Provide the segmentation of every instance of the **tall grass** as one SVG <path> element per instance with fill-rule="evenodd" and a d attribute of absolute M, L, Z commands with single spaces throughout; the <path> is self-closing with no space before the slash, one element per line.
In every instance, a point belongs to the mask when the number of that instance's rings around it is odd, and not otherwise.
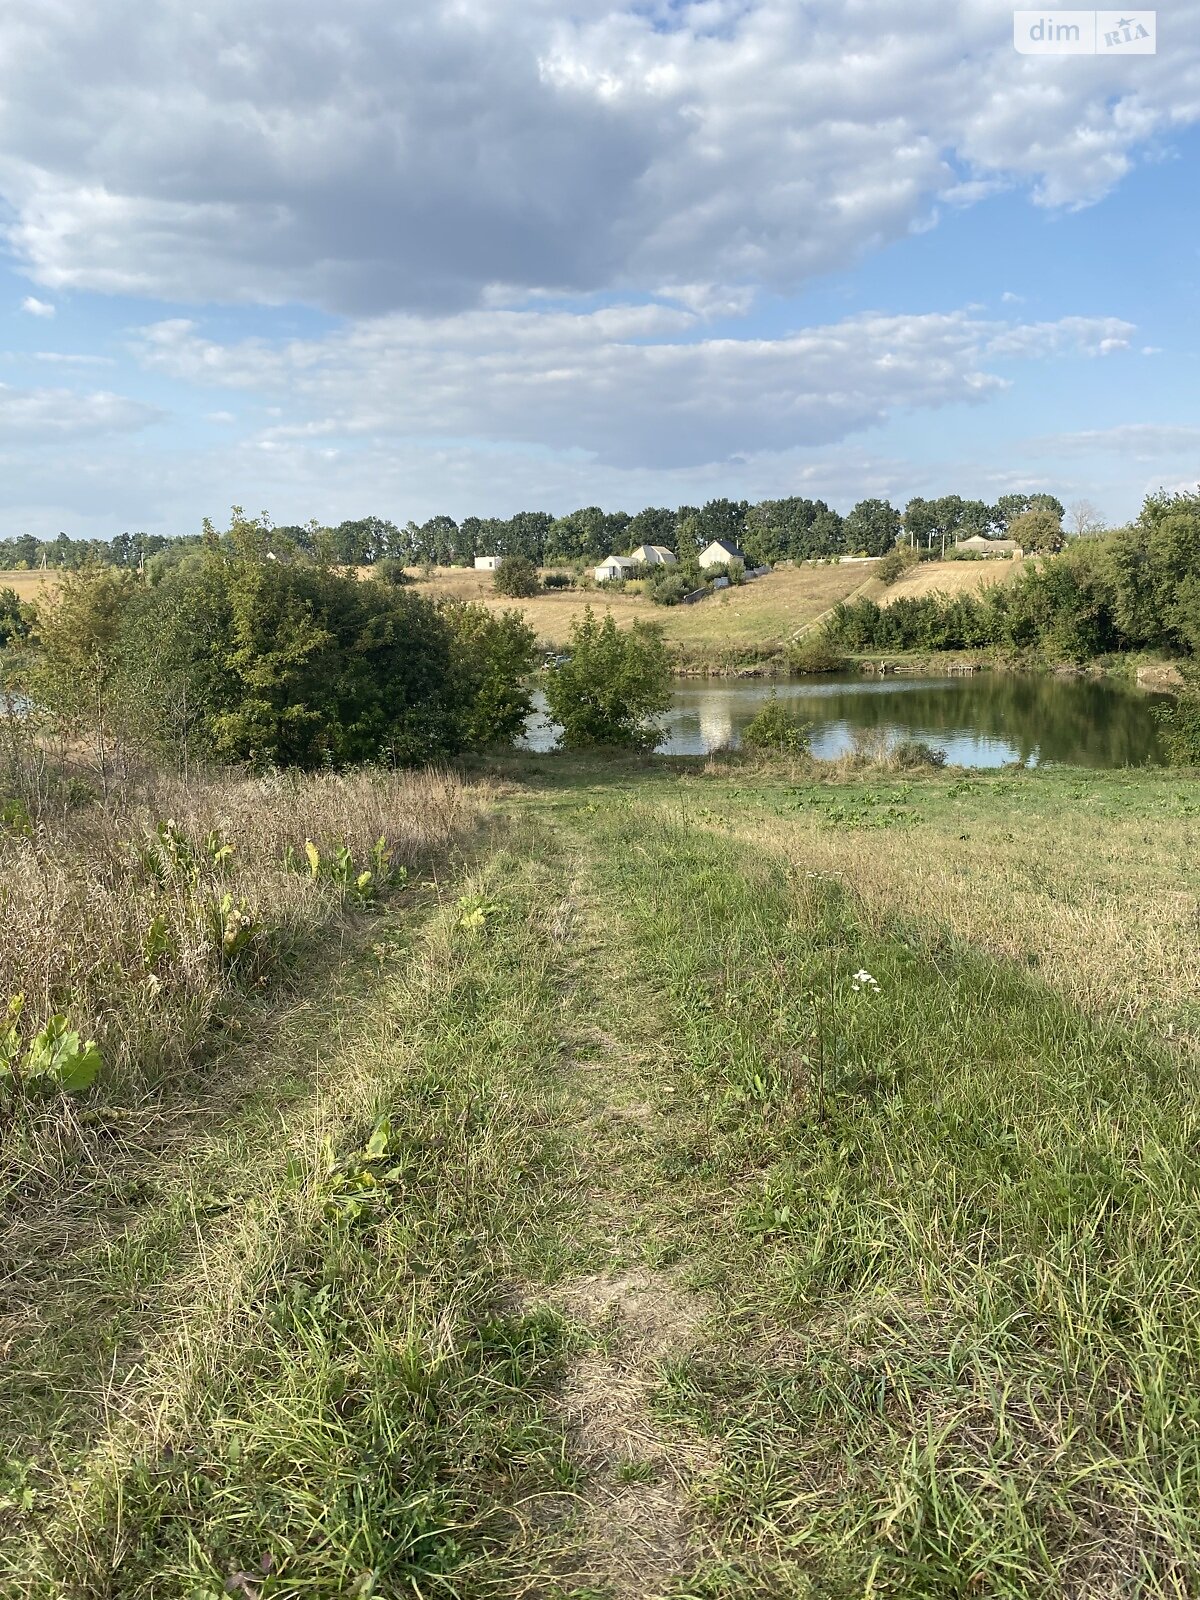
<path fill-rule="evenodd" d="M 470 829 L 478 804 L 455 778 L 436 773 L 245 777 L 207 774 L 189 783 L 146 770 L 106 807 L 94 801 L 69 810 L 47 806 L 40 817 L 10 802 L 0 834 L 0 1015 L 9 997 L 24 995 L 23 1022 L 29 1035 L 55 1013 L 100 1047 L 104 1063 L 98 1092 L 109 1101 L 132 1103 L 239 1033 L 247 1005 L 293 975 L 306 951 L 367 901 L 387 895 L 384 876 L 418 875 L 435 866 Z M 58 1149 L 72 1114 L 64 1100 L 22 1097 L 10 1083 L 0 1139 L 0 1184 L 26 1184 L 31 1169 L 58 1168 L 66 1153 L 49 1160 L 47 1140 Z M 339 851 L 347 852 L 341 872 L 329 871 Z M 305 847 L 310 841 L 317 853 L 314 873 Z M 372 880 L 360 891 L 356 878 L 371 870 Z"/>

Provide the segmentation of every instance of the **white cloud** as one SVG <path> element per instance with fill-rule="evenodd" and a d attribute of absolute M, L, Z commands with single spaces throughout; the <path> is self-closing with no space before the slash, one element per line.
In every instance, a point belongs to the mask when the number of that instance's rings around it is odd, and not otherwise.
<path fill-rule="evenodd" d="M 299 300 L 353 312 L 444 310 L 540 290 L 580 292 L 664 286 L 694 306 L 735 304 L 756 286 L 785 291 L 932 220 L 939 197 L 959 206 L 1015 183 L 1049 205 L 1083 204 L 1107 192 L 1146 148 L 1200 118 L 1200 0 L 1179 0 L 1169 50 L 1143 61 L 1021 58 L 1012 51 L 1010 8 L 996 0 L 854 0 L 718 0 L 651 6 L 580 0 L 569 10 L 550 0 L 437 0 L 402 8 L 381 0 L 210 0 L 202 8 L 10 0 L 0 20 L 0 191 L 10 206 L 9 244 L 38 282 L 181 300 Z"/>
<path fill-rule="evenodd" d="M 33 296 L 27 296 L 22 302 L 21 308 L 25 313 L 41 318 L 54 318 L 56 309 L 53 304 L 41 300 Z"/>
<path fill-rule="evenodd" d="M 161 416 L 156 410 L 123 396 L 105 391 L 83 392 L 58 388 L 22 389 L 0 384 L 0 432 L 9 437 L 39 437 L 57 439 L 78 436 L 128 432 L 144 428 Z"/>
<path fill-rule="evenodd" d="M 425 439 L 577 451 L 617 467 L 695 467 L 745 454 L 835 443 L 901 412 L 982 401 L 1009 382 L 988 368 L 990 359 L 1097 353 L 1125 343 L 1133 328 L 1112 318 L 1073 318 L 1027 326 L 990 321 L 962 311 L 902 316 L 869 313 L 771 338 L 706 338 L 700 317 L 675 307 L 647 304 L 578 314 L 561 311 L 477 311 L 439 319 L 397 315 L 366 321 L 318 340 L 214 342 L 186 318 L 164 321 L 142 330 L 138 352 L 146 367 L 175 379 L 284 399 L 283 418 L 261 437 L 274 449 L 283 440 Z"/>
<path fill-rule="evenodd" d="M 1170 459 L 1181 456 L 1194 457 L 1200 449 L 1200 425 L 1147 423 L 1129 423 L 1102 429 L 1082 430 L 1056 434 L 1035 442 L 1035 447 L 1045 454 L 1057 456 L 1102 455 L 1110 462 L 1126 464 Z"/>

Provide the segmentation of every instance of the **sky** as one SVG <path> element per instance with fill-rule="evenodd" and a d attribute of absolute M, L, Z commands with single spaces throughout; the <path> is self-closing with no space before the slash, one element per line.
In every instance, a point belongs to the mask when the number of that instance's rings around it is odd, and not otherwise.
<path fill-rule="evenodd" d="M 1013 10 L 985 0 L 647 0 L 620 6 L 601 0 L 204 0 L 5 0 L 0 30 L 0 534 L 192 533 L 236 504 L 284 523 L 381 515 L 397 522 L 600 504 L 609 510 L 803 493 L 847 510 L 859 498 L 1049 490 L 1121 522 L 1156 488 L 1196 487 L 1200 458 L 1200 0 L 1158 9 L 1155 55 L 1022 55 L 1013 48 Z"/>

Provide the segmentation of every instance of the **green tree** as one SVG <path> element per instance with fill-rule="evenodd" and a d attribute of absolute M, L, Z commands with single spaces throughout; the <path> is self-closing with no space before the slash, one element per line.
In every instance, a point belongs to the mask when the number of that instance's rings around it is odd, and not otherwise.
<path fill-rule="evenodd" d="M 511 598 L 530 598 L 538 593 L 540 586 L 537 568 L 532 560 L 521 554 L 511 554 L 503 557 L 493 574 L 493 586 L 496 593 Z"/>
<path fill-rule="evenodd" d="M 537 660 L 536 635 L 518 610 L 506 610 L 498 617 L 481 605 L 451 605 L 442 609 L 450 630 L 452 645 L 451 699 L 455 729 L 455 742 L 463 748 L 481 749 L 491 745 L 511 745 L 520 732 L 531 709 L 530 676 Z"/>
<path fill-rule="evenodd" d="M 610 612 L 599 622 L 590 607 L 571 630 L 568 660 L 550 672 L 545 690 L 550 715 L 562 727 L 561 742 L 565 748 L 618 747 L 651 750 L 659 740 L 659 729 L 654 719 L 671 704 L 671 667 L 659 627 L 636 621 L 628 631 L 619 630 Z"/>
<path fill-rule="evenodd" d="M 853 550 L 861 550 L 868 556 L 884 556 L 895 547 L 901 532 L 901 517 L 899 511 L 886 500 L 873 498 L 859 501 L 845 519 L 844 528 L 848 547 Z"/>
<path fill-rule="evenodd" d="M 1009 524 L 1008 536 L 1018 544 L 1025 553 L 1045 554 L 1059 552 L 1067 541 L 1059 518 L 1049 507 L 1041 506 L 1024 511 Z"/>

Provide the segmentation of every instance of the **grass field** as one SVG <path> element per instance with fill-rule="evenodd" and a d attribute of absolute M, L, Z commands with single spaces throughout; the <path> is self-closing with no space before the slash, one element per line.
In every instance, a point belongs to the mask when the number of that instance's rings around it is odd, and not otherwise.
<path fill-rule="evenodd" d="M 541 640 L 549 646 L 565 644 L 571 627 L 589 605 L 598 613 L 610 610 L 620 626 L 639 618 L 661 624 L 667 639 L 683 653 L 711 658 L 723 651 L 759 650 L 767 654 L 781 648 L 791 635 L 864 585 L 872 569 L 851 565 L 786 567 L 691 606 L 660 607 L 639 595 L 601 590 L 549 592 L 519 603 L 495 596 L 489 575 L 463 569 L 441 568 L 428 580 L 419 579 L 419 592 L 479 602 L 497 610 L 518 603 Z"/>
<path fill-rule="evenodd" d="M 47 586 L 51 586 L 57 582 L 57 573 L 50 571 L 17 571 L 0 569 L 0 589 L 11 589 L 16 592 L 20 600 L 27 602 L 34 601 Z"/>
<path fill-rule="evenodd" d="M 1200 1583 L 1200 1314 L 1194 1241 L 1200 1226 L 1196 778 L 1161 772 L 960 774 L 512 757 L 453 806 L 474 833 L 431 835 L 415 887 L 344 930 L 281 997 L 256 1001 L 251 1035 L 217 1044 L 189 1077 L 132 1094 L 108 1083 L 79 1103 L 49 1162 L 5 1195 L 0 1587 L 6 1595 L 155 1600 L 352 1595 L 857 1599 L 1192 1596 Z"/>
<path fill-rule="evenodd" d="M 965 593 L 976 594 L 995 583 L 1011 583 L 1026 566 L 1023 561 L 992 560 L 930 562 L 911 568 L 893 585 L 886 587 L 880 586 L 881 593 L 871 595 L 879 604 L 888 605 L 901 598 L 922 598 L 935 593 L 953 597 Z"/>

